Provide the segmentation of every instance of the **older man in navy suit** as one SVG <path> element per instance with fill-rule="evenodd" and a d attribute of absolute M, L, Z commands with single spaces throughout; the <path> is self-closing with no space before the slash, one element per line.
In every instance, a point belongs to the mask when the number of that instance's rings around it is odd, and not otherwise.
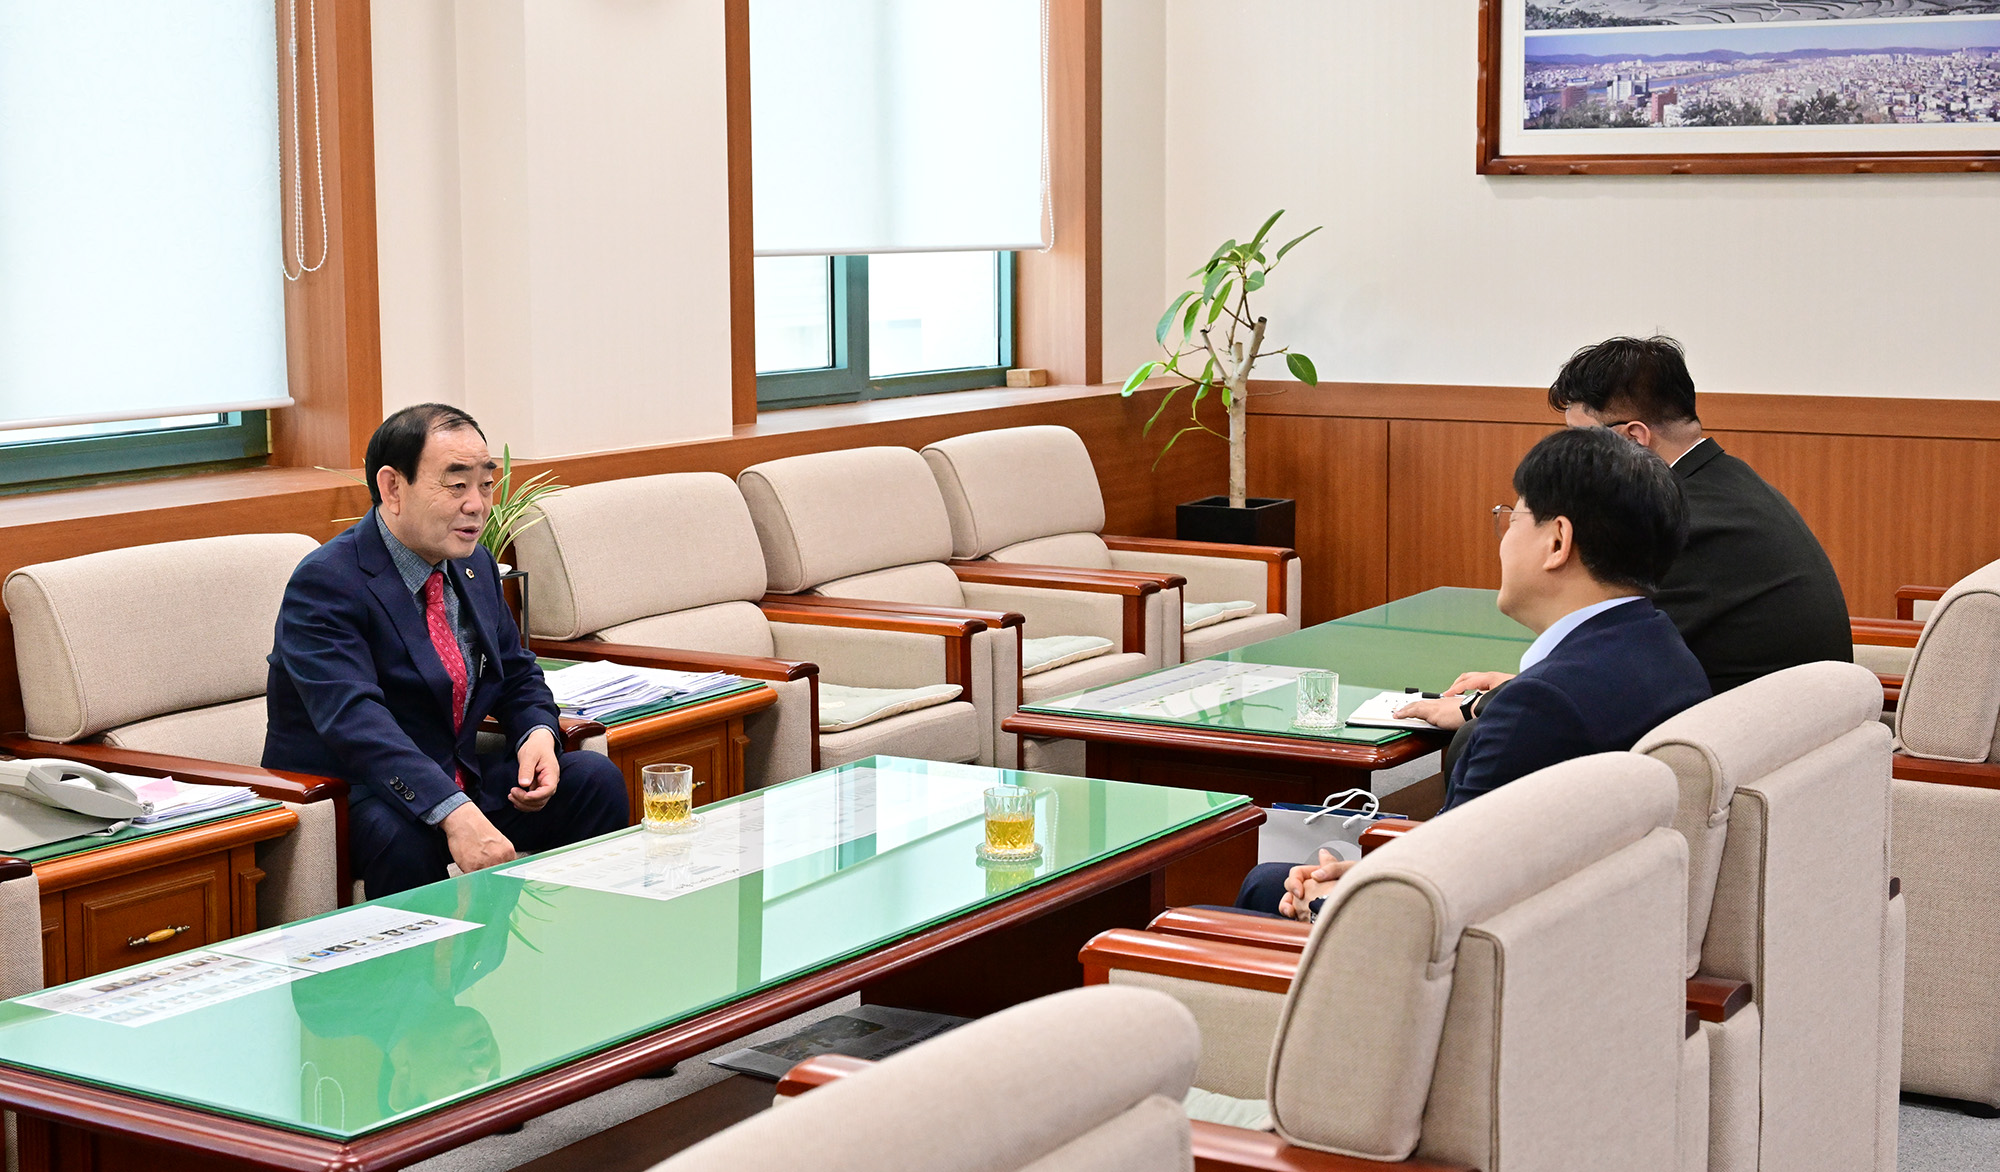
<path fill-rule="evenodd" d="M 1456 730 L 1480 690 L 1495 688 L 1449 777 L 1445 809 L 1462 804 L 1529 773 L 1576 757 L 1631 748 L 1647 731 L 1712 694 L 1707 676 L 1669 617 L 1648 600 L 1687 540 L 1688 520 L 1682 490 L 1664 459 L 1601 428 L 1560 431 L 1537 443 L 1515 470 L 1516 503 L 1494 509 L 1502 572 L 1498 608 L 1536 633 L 1516 676 L 1475 672 L 1460 677 L 1442 699 L 1415 701 L 1396 713 Z M 1304 919 L 1348 865 L 1324 855 L 1317 863 L 1260 865 L 1245 881 L 1238 906 Z"/>
<path fill-rule="evenodd" d="M 454 407 L 423 403 L 385 419 L 369 442 L 365 464 L 374 507 L 366 517 L 303 560 L 287 586 L 270 657 L 264 766 L 341 777 L 350 785 L 349 843 L 354 869 L 370 899 L 445 878 L 448 863 L 468 872 L 621 828 L 629 818 L 624 779 L 601 754 L 562 753 L 553 694 L 503 602 L 495 559 L 477 542 L 491 508 L 496 464 L 474 419 Z M 475 749 L 477 728 L 489 714 L 498 721 L 513 752 L 480 754 Z"/>

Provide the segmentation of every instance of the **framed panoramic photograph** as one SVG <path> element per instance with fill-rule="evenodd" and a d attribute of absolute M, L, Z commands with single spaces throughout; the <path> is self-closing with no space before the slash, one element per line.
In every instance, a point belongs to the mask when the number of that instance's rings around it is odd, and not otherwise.
<path fill-rule="evenodd" d="M 1565 174 L 1956 171 L 2000 173 L 2000 0 L 1482 0 L 1479 168 L 1488 174 Z"/>

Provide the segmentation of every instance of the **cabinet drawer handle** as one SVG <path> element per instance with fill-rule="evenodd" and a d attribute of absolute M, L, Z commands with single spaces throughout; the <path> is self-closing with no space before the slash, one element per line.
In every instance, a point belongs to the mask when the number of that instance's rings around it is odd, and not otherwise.
<path fill-rule="evenodd" d="M 162 943 L 173 938 L 183 932 L 190 930 L 190 925 L 180 925 L 172 927 L 161 928 L 143 936 L 127 939 L 128 947 L 142 947 Z"/>

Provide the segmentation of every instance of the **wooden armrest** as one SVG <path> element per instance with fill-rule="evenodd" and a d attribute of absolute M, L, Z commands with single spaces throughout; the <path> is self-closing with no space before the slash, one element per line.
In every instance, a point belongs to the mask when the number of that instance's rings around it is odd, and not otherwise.
<path fill-rule="evenodd" d="M 571 752 L 582 751 L 586 742 L 595 737 L 607 735 L 608 730 L 601 722 L 576 716 L 558 714 L 558 721 L 562 734 L 564 749 Z"/>
<path fill-rule="evenodd" d="M 1312 930 L 1311 925 L 1301 921 L 1218 909 L 1189 907 L 1169 909 L 1154 919 L 1147 927 L 1147 931 L 1161 934 L 1280 950 L 1293 953 L 1301 952 Z"/>
<path fill-rule="evenodd" d="M 868 1069 L 876 1064 L 872 1061 L 839 1054 L 825 1054 L 809 1058 L 792 1067 L 779 1081 L 776 1088 L 776 1095 L 780 1097 L 793 1097 Z"/>
<path fill-rule="evenodd" d="M 1384 1172 L 1474 1172 L 1466 1166 L 1416 1159 L 1387 1162 L 1294 1147 L 1274 1132 L 1257 1131 L 1192 1120 L 1192 1147 L 1196 1172 Z"/>
<path fill-rule="evenodd" d="M 1854 617 L 1850 619 L 1852 643 L 1868 645 L 1915 648 L 1925 624 L 1913 620 Z"/>
<path fill-rule="evenodd" d="M 952 638 L 964 638 L 987 629 L 985 620 L 959 612 L 956 616 L 917 614 L 906 609 L 893 611 L 806 604 L 780 597 L 768 596 L 758 606 L 771 621 L 936 635 Z"/>
<path fill-rule="evenodd" d="M 1067 590 L 1130 596 L 1139 596 L 1186 585 L 1182 575 L 1031 564 L 964 560 L 955 560 L 949 563 L 961 582 Z"/>
<path fill-rule="evenodd" d="M 1878 678 L 1882 686 L 1885 712 L 1894 712 L 1899 706 L 1900 694 L 1905 682 L 1906 676 L 1902 674 L 1883 673 L 1877 672 Z"/>
<path fill-rule="evenodd" d="M 1174 539 L 1103 535 L 1101 539 L 1110 550 L 1218 558 L 1276 563 L 1295 559 L 1299 556 L 1293 548 L 1284 547 L 1200 542 Z"/>
<path fill-rule="evenodd" d="M 1752 986 L 1747 982 L 1695 976 L 1686 982 L 1686 1005 L 1688 1010 L 1697 1014 L 1702 1021 L 1721 1023 L 1728 1020 L 1752 1000 Z"/>
<path fill-rule="evenodd" d="M 2000 790 L 2000 763 L 1988 762 L 1958 762 L 1926 759 L 1898 753 L 1893 757 L 1893 776 L 1897 779 Z"/>
<path fill-rule="evenodd" d="M 110 770 L 149 776 L 169 776 L 192 783 L 247 787 L 264 797 L 296 804 L 344 798 L 348 787 L 343 779 L 125 749 L 100 744 L 43 742 L 19 733 L 0 735 L 0 751 L 19 757 L 51 757 L 81 762 Z"/>
<path fill-rule="evenodd" d="M 0 882 L 30 877 L 33 873 L 32 864 L 17 858 L 0 856 Z"/>
<path fill-rule="evenodd" d="M 1942 587 L 1915 585 L 1904 585 L 1895 590 L 1897 619 L 1914 621 L 1914 604 L 1918 601 L 1936 601 L 1942 598 L 1946 588 Z"/>
<path fill-rule="evenodd" d="M 1288 991 L 1297 968 L 1298 954 L 1263 947 L 1165 935 L 1128 929 L 1112 929 L 1092 938 L 1079 953 L 1087 984 L 1107 983 L 1110 969 L 1134 971 L 1281 994 Z"/>
<path fill-rule="evenodd" d="M 1025 617 L 1018 612 L 982 610 L 974 608 L 940 607 L 880 600 L 857 599 L 831 596 L 767 594 L 763 601 L 840 610 L 861 610 L 951 618 L 974 618 L 982 620 L 992 629 L 1025 626 Z"/>
<path fill-rule="evenodd" d="M 1380 819 L 1364 830 L 1359 839 L 1360 850 L 1364 856 L 1421 826 L 1421 822 L 1408 819 Z"/>
<path fill-rule="evenodd" d="M 817 664 L 765 657 L 691 651 L 590 640 L 561 641 L 536 638 L 530 642 L 535 654 L 551 658 L 583 660 L 605 660 L 637 666 L 689 671 L 719 671 L 754 679 L 783 681 L 800 679 L 818 674 Z"/>

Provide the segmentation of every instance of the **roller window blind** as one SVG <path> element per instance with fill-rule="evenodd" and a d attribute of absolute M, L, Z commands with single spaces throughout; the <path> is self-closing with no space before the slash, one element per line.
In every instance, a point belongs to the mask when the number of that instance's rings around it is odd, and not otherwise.
<path fill-rule="evenodd" d="M 38 0 L 0 4 L 0 430 L 287 407 L 275 27 L 270 0 Z"/>
<path fill-rule="evenodd" d="M 751 0 L 751 57 L 753 208 L 756 252 L 764 256 L 1040 249 L 1047 246 L 1043 0 Z"/>

